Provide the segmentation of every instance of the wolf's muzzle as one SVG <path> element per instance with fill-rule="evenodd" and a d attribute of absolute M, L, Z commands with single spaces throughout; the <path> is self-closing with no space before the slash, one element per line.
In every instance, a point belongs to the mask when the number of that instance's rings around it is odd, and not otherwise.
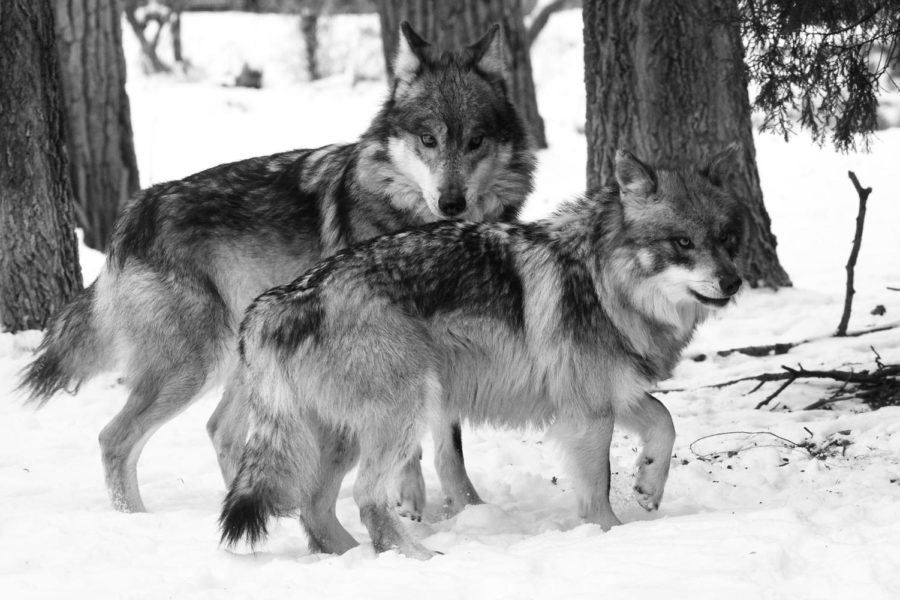
<path fill-rule="evenodd" d="M 742 282 L 741 278 L 735 274 L 729 274 L 719 277 L 719 286 L 723 293 L 729 296 L 733 296 L 740 289 Z"/>
<path fill-rule="evenodd" d="M 439 209 L 446 215 L 449 217 L 453 217 L 462 213 L 466 208 L 466 200 L 464 195 L 460 194 L 441 194 L 439 198 L 438 205 Z"/>

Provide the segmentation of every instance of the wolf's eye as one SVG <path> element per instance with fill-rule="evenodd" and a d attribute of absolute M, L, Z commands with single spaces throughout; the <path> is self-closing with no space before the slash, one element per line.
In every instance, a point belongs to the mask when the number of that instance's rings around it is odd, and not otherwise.
<path fill-rule="evenodd" d="M 687 237 L 680 237 L 675 240 L 679 248 L 686 250 L 695 248 L 691 239 Z"/>
<path fill-rule="evenodd" d="M 723 232 L 719 237 L 718 241 L 722 244 L 727 246 L 734 244 L 735 238 L 733 234 L 729 232 Z"/>
<path fill-rule="evenodd" d="M 474 150 L 478 149 L 482 144 L 484 139 L 484 135 L 476 135 L 471 138 L 469 142 L 469 149 Z"/>
<path fill-rule="evenodd" d="M 420 139 L 423 145 L 428 148 L 434 148 L 437 144 L 437 140 L 433 135 L 425 133 L 420 136 Z"/>

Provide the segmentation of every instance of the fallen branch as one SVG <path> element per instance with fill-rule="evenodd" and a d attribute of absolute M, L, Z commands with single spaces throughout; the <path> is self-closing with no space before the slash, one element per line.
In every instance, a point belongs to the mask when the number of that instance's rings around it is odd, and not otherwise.
<path fill-rule="evenodd" d="M 792 349 L 802 345 L 835 337 L 833 334 L 805 339 L 795 342 L 779 342 L 773 344 L 739 347 L 714 352 L 717 356 L 725 357 L 736 353 L 754 357 L 760 357 L 786 354 Z M 859 337 L 900 327 L 900 321 L 869 329 L 846 333 L 843 337 Z M 699 363 L 707 359 L 707 355 L 703 353 L 689 355 L 685 357 Z"/>
<path fill-rule="evenodd" d="M 756 409 L 760 409 L 762 407 L 767 405 L 797 379 L 799 377 L 795 376 L 787 379 L 777 390 L 755 406 Z"/>
<path fill-rule="evenodd" d="M 876 352 L 876 363 L 877 367 L 874 371 L 820 370 L 808 370 L 800 366 L 796 368 L 782 366 L 782 372 L 768 372 L 703 386 L 694 389 L 721 388 L 748 381 L 758 381 L 757 385 L 747 393 L 752 394 L 759 390 L 766 383 L 776 381 L 785 381 L 774 393 L 756 405 L 757 410 L 764 407 L 798 379 L 829 379 L 842 383 L 838 391 L 831 397 L 806 406 L 803 410 L 811 410 L 844 399 L 857 399 L 862 400 L 874 408 L 900 404 L 900 364 L 892 365 L 884 365 Z M 654 393 L 685 392 L 688 388 L 655 389 Z M 849 394 L 838 398 L 851 385 L 858 386 Z"/>
<path fill-rule="evenodd" d="M 854 271 L 861 245 L 866 209 L 867 200 L 872 191 L 872 187 L 862 188 L 854 172 L 848 170 L 848 176 L 852 182 L 859 198 L 859 205 L 856 223 L 856 229 L 850 256 L 846 265 L 847 277 L 845 300 L 843 312 L 836 334 L 839 338 L 845 336 L 849 321 L 852 305 L 853 296 L 855 292 L 853 285 L 854 281 Z"/>

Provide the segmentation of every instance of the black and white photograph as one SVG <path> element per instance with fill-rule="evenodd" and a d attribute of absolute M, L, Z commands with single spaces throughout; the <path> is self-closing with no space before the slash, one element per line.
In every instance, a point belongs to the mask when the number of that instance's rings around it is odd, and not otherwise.
<path fill-rule="evenodd" d="M 894 600 L 900 590 L 900 0 L 0 0 L 0 596 L 7 599 L 456 599 Z"/>

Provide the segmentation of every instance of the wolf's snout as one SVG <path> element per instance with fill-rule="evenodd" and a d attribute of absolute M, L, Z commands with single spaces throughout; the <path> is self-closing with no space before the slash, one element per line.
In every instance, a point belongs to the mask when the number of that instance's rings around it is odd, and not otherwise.
<path fill-rule="evenodd" d="M 439 198 L 438 205 L 441 211 L 446 215 L 450 217 L 456 216 L 462 213 L 466 207 L 466 201 L 465 196 L 460 193 L 451 193 L 449 194 L 441 194 Z"/>
<path fill-rule="evenodd" d="M 740 289 L 742 282 L 741 278 L 735 274 L 729 274 L 719 277 L 719 286 L 723 293 L 729 296 L 733 295 Z"/>

